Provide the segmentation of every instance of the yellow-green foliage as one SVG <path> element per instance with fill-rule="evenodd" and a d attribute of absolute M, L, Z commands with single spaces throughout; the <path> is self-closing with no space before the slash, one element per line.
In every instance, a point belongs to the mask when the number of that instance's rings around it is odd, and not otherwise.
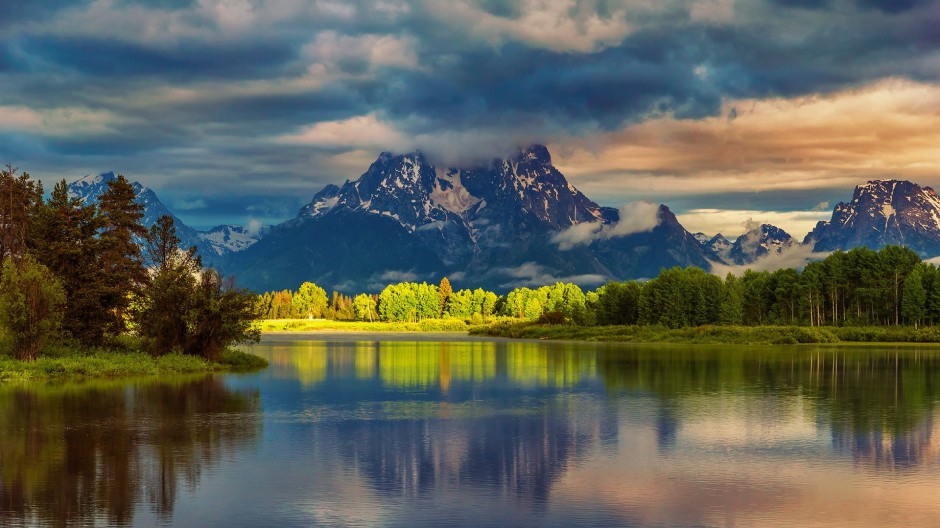
<path fill-rule="evenodd" d="M 382 322 L 319 320 L 289 319 L 276 319 L 274 320 L 264 320 L 257 323 L 259 329 L 263 332 L 304 332 L 327 331 L 374 332 L 466 332 L 470 327 L 465 321 L 458 319 L 428 319 L 416 322 Z"/>

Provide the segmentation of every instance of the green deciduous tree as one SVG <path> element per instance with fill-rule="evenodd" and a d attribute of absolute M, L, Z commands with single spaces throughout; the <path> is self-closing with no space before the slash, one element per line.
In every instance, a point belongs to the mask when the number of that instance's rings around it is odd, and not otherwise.
<path fill-rule="evenodd" d="M 15 356 L 19 360 L 30 361 L 35 360 L 43 346 L 58 334 L 61 323 L 65 298 L 65 292 L 61 284 L 49 269 L 37 262 L 29 254 L 16 261 L 9 257 L 4 261 L 2 273 L 0 277 L 0 323 L 11 338 Z"/>
<path fill-rule="evenodd" d="M 926 310 L 927 292 L 923 285 L 924 271 L 924 265 L 919 263 L 906 277 L 903 284 L 901 310 L 901 314 L 905 322 L 916 327 L 920 325 L 926 314 Z"/>
<path fill-rule="evenodd" d="M 375 299 L 372 295 L 364 294 L 359 294 L 354 299 L 353 304 L 357 319 L 362 320 L 374 321 L 377 316 L 377 305 Z"/>
<path fill-rule="evenodd" d="M 324 289 L 310 282 L 304 282 L 300 287 L 297 292 L 292 295 L 293 312 L 302 318 L 322 318 L 326 313 L 329 304 L 329 300 Z"/>

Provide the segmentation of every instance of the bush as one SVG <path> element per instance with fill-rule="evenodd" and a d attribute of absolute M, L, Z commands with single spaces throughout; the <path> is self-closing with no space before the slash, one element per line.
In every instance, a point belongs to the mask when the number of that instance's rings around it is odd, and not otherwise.
<path fill-rule="evenodd" d="M 554 325 L 560 325 L 566 323 L 566 317 L 564 313 L 560 311 L 548 311 L 539 316 L 537 320 L 537 324 Z"/>
<path fill-rule="evenodd" d="M 0 284 L 0 323 L 8 337 L 17 359 L 27 361 L 35 360 L 43 346 L 52 338 L 57 336 L 62 322 L 63 307 L 65 302 L 65 292 L 60 282 L 50 270 L 27 255 L 18 264 L 9 259 L 4 262 Z"/>

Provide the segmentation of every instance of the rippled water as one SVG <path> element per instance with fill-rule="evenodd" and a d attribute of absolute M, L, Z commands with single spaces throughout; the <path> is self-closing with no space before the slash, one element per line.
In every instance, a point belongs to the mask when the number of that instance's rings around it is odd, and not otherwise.
<path fill-rule="evenodd" d="M 887 526 L 936 526 L 940 521 L 938 441 L 933 435 L 934 412 L 940 392 L 940 348 L 863 346 L 806 348 L 637 346 L 501 342 L 315 341 L 272 336 L 253 349 L 271 360 L 271 368 L 257 373 L 173 379 L 52 384 L 0 385 L 0 525 L 335 526 Z"/>

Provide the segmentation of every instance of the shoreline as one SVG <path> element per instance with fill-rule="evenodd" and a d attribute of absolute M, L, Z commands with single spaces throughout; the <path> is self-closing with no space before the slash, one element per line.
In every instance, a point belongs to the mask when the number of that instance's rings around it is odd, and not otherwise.
<path fill-rule="evenodd" d="M 882 327 L 727 326 L 711 325 L 675 329 L 647 326 L 601 326 L 543 325 L 528 321 L 514 322 L 504 321 L 487 325 L 467 326 L 467 330 L 453 331 L 423 330 L 413 327 L 403 331 L 396 323 L 368 323 L 368 329 L 357 323 L 333 322 L 326 324 L 320 324 L 321 328 L 303 328 L 261 332 L 265 339 L 333 341 L 351 342 L 360 341 L 411 341 L 434 342 L 517 341 L 589 343 L 728 345 L 754 345 L 771 346 L 840 344 L 845 345 L 923 345 L 940 344 L 940 328 Z"/>
<path fill-rule="evenodd" d="M 98 351 L 86 352 L 78 351 L 66 355 L 41 357 L 31 362 L 22 361 L 9 357 L 0 357 L 0 384 L 24 381 L 51 381 L 165 377 L 192 374 L 206 374 L 250 371 L 268 367 L 267 360 L 248 351 L 230 348 L 215 362 L 198 357 L 179 354 L 156 356 L 137 351 Z"/>

